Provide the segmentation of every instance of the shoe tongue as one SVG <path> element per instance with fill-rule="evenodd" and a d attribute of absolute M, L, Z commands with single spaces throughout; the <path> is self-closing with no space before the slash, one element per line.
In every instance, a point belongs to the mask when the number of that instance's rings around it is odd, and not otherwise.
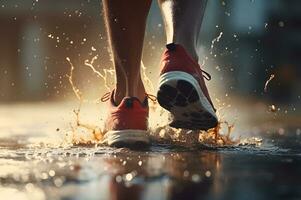
<path fill-rule="evenodd" d="M 132 108 L 136 106 L 145 107 L 149 106 L 148 105 L 147 97 L 144 102 L 142 102 L 136 97 L 125 97 L 121 102 L 119 106 L 126 108 Z"/>
<path fill-rule="evenodd" d="M 170 43 L 166 45 L 166 47 L 169 51 L 173 51 L 176 50 L 177 45 L 174 43 Z"/>
<path fill-rule="evenodd" d="M 119 104 L 114 101 L 114 96 L 115 90 L 113 90 L 113 92 L 111 94 L 111 99 L 110 97 L 111 101 L 110 99 L 112 105 L 114 105 L 116 107 L 120 106 L 122 107 L 129 108 L 133 108 L 134 104 L 134 102 L 135 100 L 139 102 L 142 106 L 142 104 L 138 98 L 134 97 L 124 97 L 122 100 Z"/>
<path fill-rule="evenodd" d="M 132 108 L 134 103 L 134 99 L 130 97 L 126 98 L 123 100 L 124 107 L 125 106 L 127 108 Z"/>

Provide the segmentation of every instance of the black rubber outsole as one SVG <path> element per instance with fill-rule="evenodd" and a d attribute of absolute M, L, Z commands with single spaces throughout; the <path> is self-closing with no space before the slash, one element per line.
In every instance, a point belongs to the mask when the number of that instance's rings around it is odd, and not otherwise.
<path fill-rule="evenodd" d="M 207 111 L 203 107 L 199 96 L 196 90 L 192 84 L 187 81 L 183 80 L 179 80 L 174 84 L 170 84 L 166 83 L 160 86 L 157 96 L 158 103 L 164 108 L 169 111 L 170 111 L 173 117 L 172 121 L 170 124 L 171 127 L 178 128 L 193 130 L 207 130 L 217 126 L 218 122 L 217 118 Z"/>

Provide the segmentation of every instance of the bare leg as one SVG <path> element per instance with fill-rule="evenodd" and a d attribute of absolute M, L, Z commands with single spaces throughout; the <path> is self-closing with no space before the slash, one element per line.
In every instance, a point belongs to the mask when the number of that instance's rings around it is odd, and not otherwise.
<path fill-rule="evenodd" d="M 140 74 L 140 67 L 144 36 L 145 32 L 146 20 L 152 0 L 102 0 L 103 2 L 104 12 L 108 35 L 113 56 L 113 61 L 116 72 L 116 80 L 117 80 L 114 100 L 118 105 L 125 96 L 137 97 L 142 101 L 145 97 L 145 91 Z"/>
<path fill-rule="evenodd" d="M 208 0 L 158 0 L 160 5 L 165 25 L 167 43 L 174 43 L 181 44 L 188 52 L 194 59 L 198 61 L 198 57 L 196 49 L 196 45 L 201 26 L 202 21 L 207 1 Z"/>

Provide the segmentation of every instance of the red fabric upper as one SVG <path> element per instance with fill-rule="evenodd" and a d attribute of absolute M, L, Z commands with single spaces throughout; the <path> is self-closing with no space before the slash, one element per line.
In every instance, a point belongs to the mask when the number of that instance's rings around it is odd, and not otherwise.
<path fill-rule="evenodd" d="M 148 104 L 146 98 L 145 102 L 141 103 L 140 100 L 134 97 L 126 97 L 122 100 L 120 104 L 118 105 L 115 104 L 113 98 L 114 94 L 113 90 L 109 103 L 109 115 L 106 121 L 105 128 L 108 130 L 124 130 L 128 129 L 141 130 L 147 130 L 148 128 L 148 119 L 149 109 Z"/>
<path fill-rule="evenodd" d="M 162 56 L 161 61 L 161 71 L 160 75 L 161 75 L 167 72 L 176 71 L 180 71 L 188 73 L 194 77 L 198 82 L 203 92 L 211 104 L 213 108 L 214 108 L 213 104 L 209 95 L 209 93 L 205 83 L 202 71 L 200 66 L 186 51 L 181 45 L 177 44 L 169 44 L 166 49 Z"/>

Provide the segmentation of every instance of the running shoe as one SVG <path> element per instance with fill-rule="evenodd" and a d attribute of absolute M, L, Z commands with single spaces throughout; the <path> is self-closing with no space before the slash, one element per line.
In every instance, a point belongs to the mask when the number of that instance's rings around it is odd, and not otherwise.
<path fill-rule="evenodd" d="M 165 46 L 167 48 L 163 54 L 161 62 L 161 70 L 159 82 L 159 89 L 157 95 L 157 100 L 160 105 L 171 113 L 171 120 L 170 126 L 172 127 L 193 130 L 207 130 L 214 127 L 219 123 L 215 111 L 216 111 L 210 98 L 204 79 L 210 80 L 211 76 L 206 72 L 202 70 L 200 66 L 186 51 L 181 45 L 172 43 Z"/>
<path fill-rule="evenodd" d="M 109 100 L 109 114 L 107 119 L 105 123 L 105 128 L 106 132 L 103 143 L 105 143 L 111 146 L 119 147 L 132 146 L 142 146 L 149 143 L 150 141 L 148 133 L 148 116 L 149 112 L 148 101 L 147 96 L 142 103 L 137 97 L 125 97 L 118 106 L 114 101 L 114 91 L 101 98 L 103 102 L 104 101 Z"/>

